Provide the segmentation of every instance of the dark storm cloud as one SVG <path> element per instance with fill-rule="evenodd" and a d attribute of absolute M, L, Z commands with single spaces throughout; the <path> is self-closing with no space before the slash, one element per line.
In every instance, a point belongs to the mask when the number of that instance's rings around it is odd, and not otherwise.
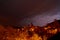
<path fill-rule="evenodd" d="M 42 14 L 43 12 L 50 11 L 55 8 L 59 6 L 59 2 L 60 2 L 59 0 L 0 0 L 0 12 L 1 10 L 0 15 L 2 17 L 2 21 L 4 19 L 6 19 L 7 23 L 8 25 L 8 23 L 11 24 L 16 24 L 25 18 L 28 18 L 33 17 L 33 16 Z M 44 14 L 46 14 L 45 12 Z M 1 19 L 1 18 L 0 17 L 0 19 Z M 3 21 L 3 23 L 4 23 L 4 22 Z"/>

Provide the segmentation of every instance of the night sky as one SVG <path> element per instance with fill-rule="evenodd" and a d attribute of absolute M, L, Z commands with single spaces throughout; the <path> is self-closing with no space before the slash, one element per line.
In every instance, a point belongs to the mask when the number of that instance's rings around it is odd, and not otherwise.
<path fill-rule="evenodd" d="M 37 26 L 41 26 L 46 25 L 46 24 L 51 22 L 55 19 L 60 19 L 60 0 L 0 0 L 0 24 L 14 25 L 26 25 L 32 23 Z"/>

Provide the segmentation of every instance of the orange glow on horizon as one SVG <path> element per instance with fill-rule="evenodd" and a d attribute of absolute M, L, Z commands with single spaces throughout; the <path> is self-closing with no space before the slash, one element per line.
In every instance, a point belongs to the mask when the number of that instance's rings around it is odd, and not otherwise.
<path fill-rule="evenodd" d="M 25 25 L 24 27 L 20 29 L 21 28 L 16 29 L 12 27 L 9 26 L 5 28 L 4 26 L 0 25 L 0 40 L 47 40 L 47 38 L 50 38 L 48 37 L 52 35 L 50 34 L 54 35 L 58 32 L 60 32 L 59 28 L 60 30 L 60 28 L 48 26 L 46 27 L 39 27 L 32 25 L 34 26 L 31 25 L 27 27 Z"/>

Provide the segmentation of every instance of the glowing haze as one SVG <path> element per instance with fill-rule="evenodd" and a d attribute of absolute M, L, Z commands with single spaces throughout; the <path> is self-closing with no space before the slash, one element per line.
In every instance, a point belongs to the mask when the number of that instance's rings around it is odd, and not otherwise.
<path fill-rule="evenodd" d="M 60 14 L 59 9 L 55 9 L 51 10 L 52 11 L 41 13 L 43 14 L 36 15 L 30 18 L 26 18 L 22 21 L 22 25 L 27 25 L 31 23 L 33 23 L 33 25 L 38 26 L 44 26 L 49 23 L 53 22 L 55 19 L 60 20 Z M 44 13 L 45 13 L 45 14 L 44 15 Z M 23 24 L 23 22 L 24 22 L 24 23 Z"/>
<path fill-rule="evenodd" d="M 55 19 L 60 19 L 60 15 L 59 17 L 60 13 L 59 14 L 60 10 L 60 0 L 0 0 L 0 23 L 4 24 L 13 25 L 23 25 L 33 23 L 35 25 L 36 25 L 40 26 L 41 24 L 41 26 L 47 24 L 49 22 L 51 22 Z"/>

